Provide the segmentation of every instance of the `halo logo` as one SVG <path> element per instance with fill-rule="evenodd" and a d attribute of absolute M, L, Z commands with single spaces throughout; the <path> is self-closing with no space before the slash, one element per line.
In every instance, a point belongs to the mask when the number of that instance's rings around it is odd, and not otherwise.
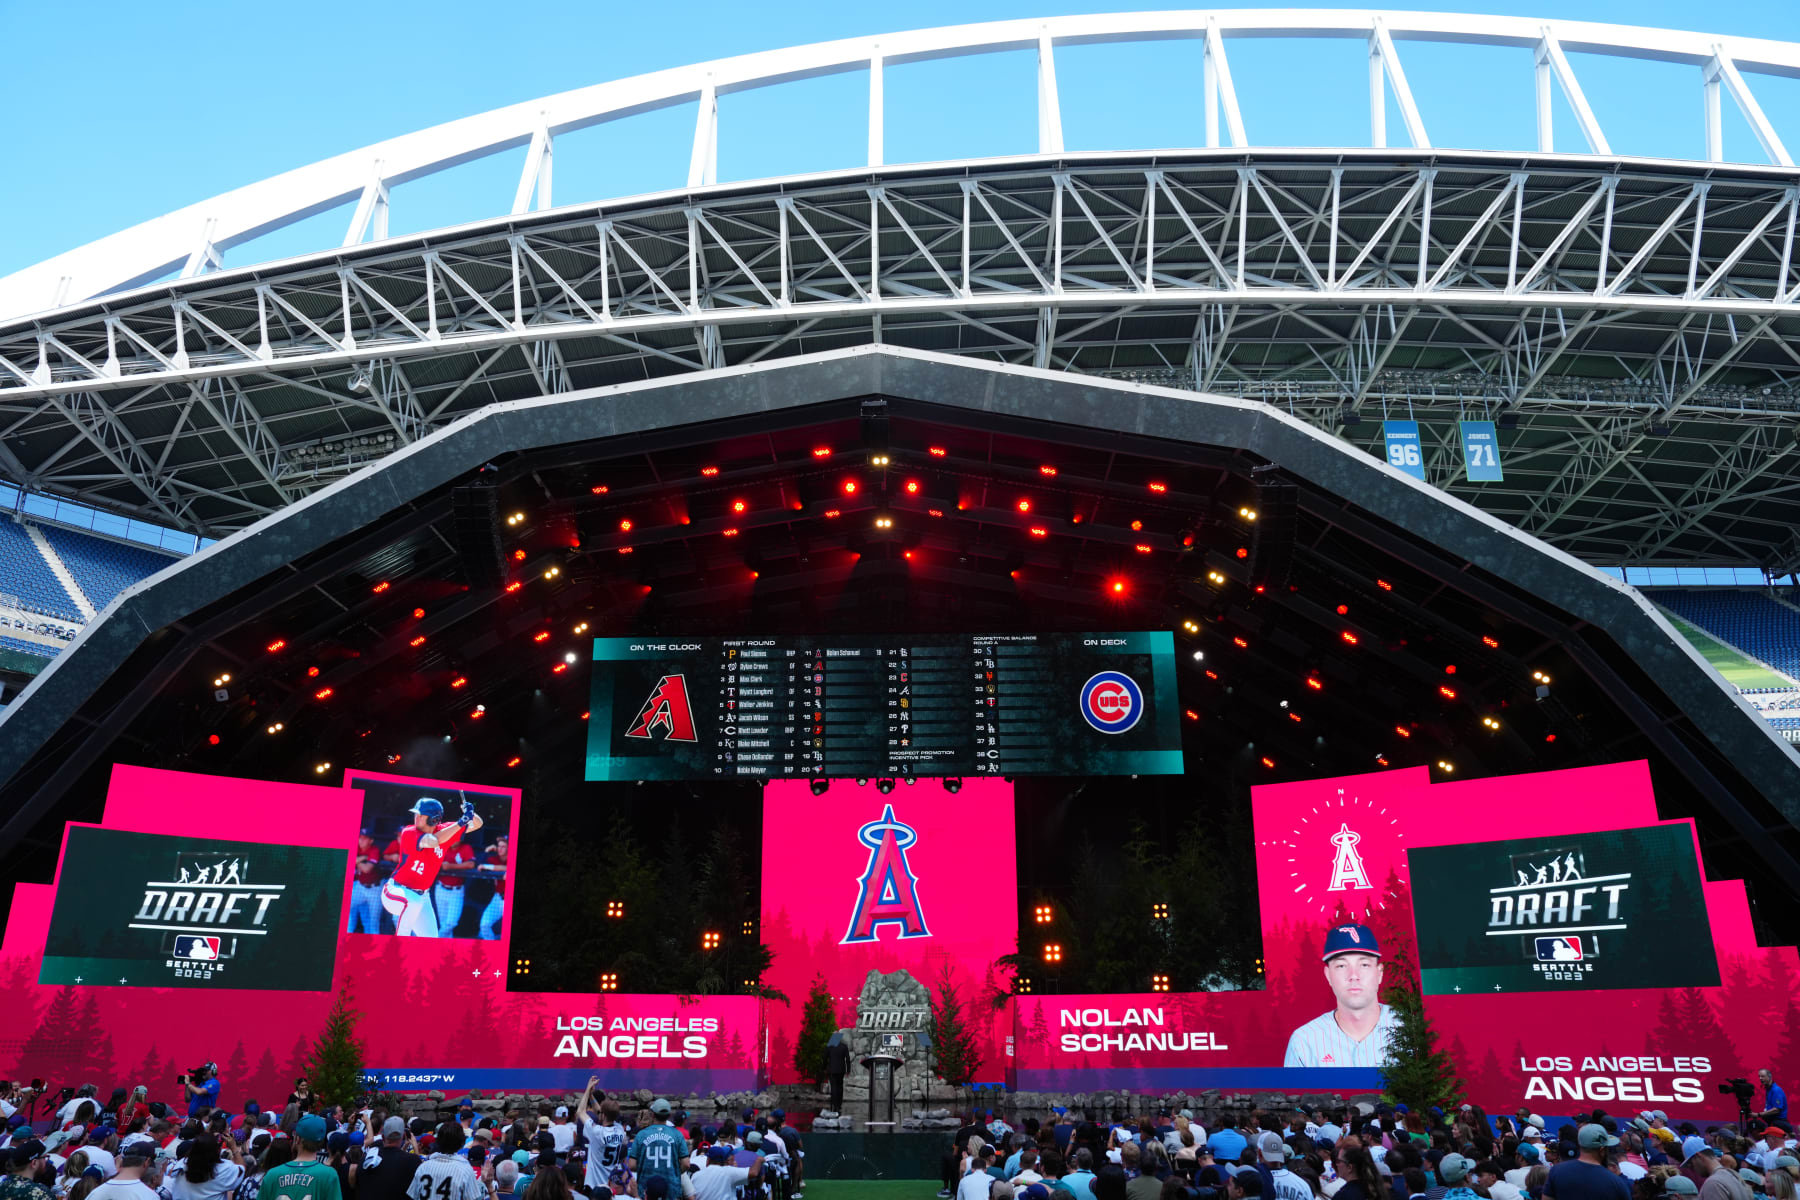
<path fill-rule="evenodd" d="M 1340 823 L 1340 830 L 1328 839 L 1336 849 L 1333 861 L 1331 876 L 1327 891 L 1347 890 L 1367 890 L 1371 888 L 1361 857 L 1356 848 L 1362 839 L 1358 833 L 1349 829 L 1347 823 Z"/>
<path fill-rule="evenodd" d="M 855 906 L 843 944 L 874 942 L 875 929 L 884 923 L 900 925 L 900 939 L 931 937 L 919 905 L 916 881 L 904 852 L 917 841 L 917 831 L 896 819 L 890 803 L 879 820 L 865 824 L 858 830 L 858 841 L 870 850 L 867 866 L 859 879 Z"/>
<path fill-rule="evenodd" d="M 697 742 L 694 720 L 683 674 L 663 676 L 637 715 L 625 736 L 631 738 L 652 739 L 656 730 L 660 727 L 666 741 Z"/>
<path fill-rule="evenodd" d="M 1138 723 L 1144 707 L 1141 689 L 1132 677 L 1116 671 L 1103 671 L 1092 676 L 1083 686 L 1080 703 L 1082 715 L 1092 727 L 1102 733 L 1115 734 L 1126 732 Z"/>

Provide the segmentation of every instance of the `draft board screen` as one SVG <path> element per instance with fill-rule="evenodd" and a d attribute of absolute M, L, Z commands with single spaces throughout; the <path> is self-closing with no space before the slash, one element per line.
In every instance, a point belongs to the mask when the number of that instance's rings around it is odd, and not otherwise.
<path fill-rule="evenodd" d="M 801 637 L 710 639 L 603 638 L 595 640 L 586 778 L 594 781 L 656 779 L 929 777 L 1178 774 L 1183 770 L 1172 632 L 1065 634 Z"/>

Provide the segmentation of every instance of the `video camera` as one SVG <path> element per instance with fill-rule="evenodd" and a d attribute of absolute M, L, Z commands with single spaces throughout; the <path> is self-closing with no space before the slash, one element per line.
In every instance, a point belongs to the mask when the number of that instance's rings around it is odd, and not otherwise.
<path fill-rule="evenodd" d="M 1727 1094 L 1736 1096 L 1740 1105 L 1748 1105 L 1754 1096 L 1755 1086 L 1742 1077 L 1733 1077 L 1716 1086 L 1719 1094 Z"/>

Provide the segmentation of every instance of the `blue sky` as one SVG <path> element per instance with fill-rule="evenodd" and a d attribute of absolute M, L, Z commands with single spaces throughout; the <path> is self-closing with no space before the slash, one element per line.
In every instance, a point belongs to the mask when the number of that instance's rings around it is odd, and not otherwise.
<path fill-rule="evenodd" d="M 981 20 L 1150 6 L 1097 0 L 919 0 L 904 6 L 820 2 L 494 5 L 466 0 L 276 3 L 182 1 L 49 4 L 0 0 L 0 42 L 11 49 L 0 83 L 12 168 L 0 193 L 0 275 L 204 197 L 390 136 L 544 94 L 675 65 L 811 41 Z M 898 162 L 1036 150 L 1033 56 L 1013 53 L 888 69 L 886 158 Z M 1057 67 L 1069 150 L 1198 145 L 1202 140 L 1196 46 L 1164 44 L 1059 50 Z M 1233 41 L 1229 48 L 1250 141 L 1264 145 L 1367 145 L 1366 74 L 1357 42 Z M 747 178 L 860 165 L 866 128 L 866 80 L 860 73 L 726 98 L 721 109 L 720 178 Z M 1534 142 L 1530 60 L 1526 52 L 1403 44 L 1400 53 L 1436 146 L 1528 149 Z M 596 200 L 682 185 L 694 120 L 690 105 L 559 138 L 555 174 L 557 204 Z M 1615 151 L 1697 157 L 1702 149 L 1698 73 L 1687 67 L 1571 56 Z M 1527 4 L 1471 2 L 1402 6 L 1634 23 L 1800 41 L 1797 0 L 1736 0 L 1704 6 L 1667 0 L 1547 0 Z M 396 190 L 391 231 L 397 234 L 505 212 L 523 151 L 493 157 Z M 336 245 L 348 211 L 318 217 L 228 256 L 231 264 Z M 1792 149 L 1800 153 L 1800 82 L 1751 76 L 1752 86 Z M 1726 101 L 1726 157 L 1763 161 L 1747 127 Z M 1583 149 L 1566 106 L 1558 111 L 1558 148 Z M 1405 143 L 1398 115 L 1389 115 L 1390 142 Z"/>

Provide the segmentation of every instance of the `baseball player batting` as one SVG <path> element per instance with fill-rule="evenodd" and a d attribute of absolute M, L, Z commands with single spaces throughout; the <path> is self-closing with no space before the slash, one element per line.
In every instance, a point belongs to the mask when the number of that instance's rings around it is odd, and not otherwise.
<path fill-rule="evenodd" d="M 482 828 L 482 819 L 467 796 L 463 797 L 460 817 L 452 824 L 443 824 L 444 808 L 438 800 L 428 797 L 419 799 L 411 809 L 414 824 L 400 832 L 398 843 L 405 857 L 381 891 L 382 907 L 395 919 L 397 936 L 439 937 L 437 917 L 428 894 L 441 869 L 446 850 L 456 845 L 464 836 Z"/>

